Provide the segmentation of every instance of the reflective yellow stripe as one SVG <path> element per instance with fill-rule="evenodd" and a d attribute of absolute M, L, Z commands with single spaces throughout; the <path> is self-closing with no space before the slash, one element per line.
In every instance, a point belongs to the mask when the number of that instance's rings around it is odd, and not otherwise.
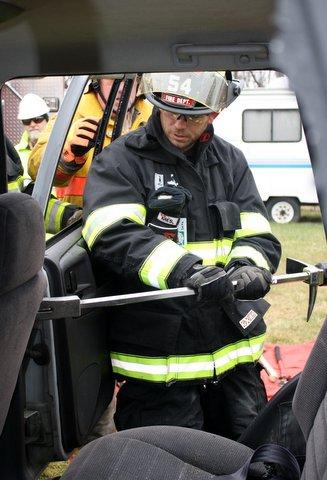
<path fill-rule="evenodd" d="M 47 233 L 51 233 L 53 234 L 58 233 L 61 229 L 61 222 L 64 211 L 66 207 L 70 205 L 68 202 L 64 202 L 50 197 L 47 207 L 45 219 L 45 225 Z"/>
<path fill-rule="evenodd" d="M 235 231 L 234 239 L 245 237 L 271 233 L 271 228 L 269 222 L 262 214 L 255 212 L 241 212 L 240 216 L 242 228 Z"/>
<path fill-rule="evenodd" d="M 262 267 L 268 270 L 270 270 L 269 264 L 261 252 L 260 252 L 253 247 L 249 246 L 238 246 L 233 248 L 230 254 L 227 259 L 227 263 L 233 260 L 247 258 L 253 261 L 257 266 Z"/>
<path fill-rule="evenodd" d="M 8 191 L 12 192 L 13 191 L 20 191 L 20 189 L 18 183 L 15 181 L 11 182 L 9 182 L 8 185 Z"/>
<path fill-rule="evenodd" d="M 18 176 L 15 180 L 8 182 L 8 191 L 21 191 L 23 185 L 24 179 L 22 176 Z"/>
<path fill-rule="evenodd" d="M 224 238 L 222 239 L 216 239 L 211 241 L 205 242 L 192 242 L 186 244 L 184 248 L 190 253 L 192 253 L 203 259 L 203 265 L 214 265 L 218 263 L 225 265 L 227 259 L 232 247 L 233 240 L 228 238 Z"/>
<path fill-rule="evenodd" d="M 168 288 L 166 281 L 173 268 L 182 257 L 188 253 L 184 248 L 169 240 L 165 240 L 154 248 L 149 256 L 144 261 L 139 271 L 139 276 L 142 282 L 153 287 L 163 289 Z"/>
<path fill-rule="evenodd" d="M 263 352 L 263 347 L 265 336 L 264 334 L 248 339 L 244 339 L 226 346 L 212 353 L 195 355 L 186 355 L 163 357 L 155 357 L 137 356 L 119 353 L 115 352 L 111 352 L 111 361 L 113 369 L 115 373 L 128 377 L 156 382 L 164 382 L 179 381 L 197 379 L 214 378 L 230 370 L 239 364 L 250 363 L 257 361 Z"/>
<path fill-rule="evenodd" d="M 117 205 L 111 205 L 100 208 L 92 212 L 88 217 L 82 231 L 82 234 L 90 250 L 91 249 L 96 239 L 106 230 L 116 223 L 124 219 L 127 219 L 138 224 L 145 225 L 146 208 L 141 204 L 121 204 Z"/>

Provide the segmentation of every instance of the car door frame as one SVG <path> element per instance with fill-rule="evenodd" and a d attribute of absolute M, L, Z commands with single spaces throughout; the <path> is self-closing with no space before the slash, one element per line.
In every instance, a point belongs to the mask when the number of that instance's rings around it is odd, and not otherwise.
<path fill-rule="evenodd" d="M 111 372 L 108 341 L 108 313 L 106 309 L 90 308 L 77 318 L 36 319 L 22 366 L 7 421 L 6 435 L 1 439 L 5 448 L 6 459 L 0 467 L 5 478 L 28 480 L 37 476 L 50 460 L 55 458 L 66 460 L 72 449 L 87 442 L 94 426 L 111 401 L 115 384 Z M 94 274 L 86 245 L 81 236 L 82 220 L 67 227 L 47 241 L 44 268 L 48 286 L 46 296 L 64 297 L 72 293 L 82 298 L 95 298 L 106 293 L 110 283 L 99 285 Z M 72 79 L 50 136 L 33 190 L 33 196 L 39 203 L 44 215 L 52 188 L 53 180 L 62 149 L 79 101 L 85 89 L 89 76 L 83 75 Z M 6 179 L 5 166 L 2 161 L 1 173 Z M 109 97 L 108 104 L 114 102 Z"/>

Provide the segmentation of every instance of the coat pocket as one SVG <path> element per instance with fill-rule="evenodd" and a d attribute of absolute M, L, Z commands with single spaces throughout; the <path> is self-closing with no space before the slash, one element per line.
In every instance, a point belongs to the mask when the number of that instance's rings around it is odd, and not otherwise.
<path fill-rule="evenodd" d="M 227 201 L 221 201 L 217 200 L 210 203 L 209 205 L 209 209 L 213 233 L 215 238 L 222 238 L 222 237 L 233 233 L 237 229 L 241 229 L 241 223 L 239 206 L 236 203 Z"/>

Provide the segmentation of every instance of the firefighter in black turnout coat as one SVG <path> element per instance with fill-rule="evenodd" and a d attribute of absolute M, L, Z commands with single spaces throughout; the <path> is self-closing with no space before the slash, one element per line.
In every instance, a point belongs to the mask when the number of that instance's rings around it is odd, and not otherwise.
<path fill-rule="evenodd" d="M 265 210 L 246 161 L 241 151 L 213 134 L 212 122 L 221 110 L 229 105 L 239 93 L 237 82 L 217 72 L 184 73 L 144 74 L 142 82 L 142 92 L 155 107 L 147 125 L 122 137 L 103 150 L 91 167 L 85 192 L 85 219 L 83 234 L 95 264 L 106 274 L 116 276 L 117 293 L 123 293 L 188 286 L 196 290 L 196 295 L 119 307 L 110 314 L 111 363 L 115 376 L 126 380 L 118 393 L 115 419 L 117 430 L 148 425 L 176 425 L 209 430 L 237 439 L 263 406 L 266 398 L 257 363 L 262 352 L 265 335 L 263 316 L 269 305 L 262 298 L 267 292 L 280 258 L 280 244 L 272 234 Z"/>

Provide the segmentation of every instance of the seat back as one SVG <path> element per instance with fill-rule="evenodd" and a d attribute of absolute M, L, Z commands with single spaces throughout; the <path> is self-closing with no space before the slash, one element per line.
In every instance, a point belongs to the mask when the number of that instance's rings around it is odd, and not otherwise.
<path fill-rule="evenodd" d="M 46 284 L 46 280 L 42 270 L 45 247 L 45 235 L 43 217 L 38 203 L 28 195 L 17 192 L 12 192 L 0 195 L 0 314 L 0 420 L 0 434 L 1 434 L 15 387 L 22 360 L 40 303 L 44 295 Z"/>
<path fill-rule="evenodd" d="M 306 459 L 301 478 L 303 480 L 321 480 L 327 478 L 327 457 L 326 453 L 327 437 L 327 332 L 327 318 L 322 327 L 300 378 L 295 394 L 293 402 L 293 410 L 307 443 L 306 448 Z"/>
<path fill-rule="evenodd" d="M 84 446 L 63 476 L 61 480 L 94 480 L 115 480 L 119 479 L 130 480 L 164 480 L 168 479 L 191 480 L 214 480 L 218 479 L 217 475 L 232 473 L 241 468 L 253 452 L 247 447 L 232 440 L 209 433 L 184 427 L 164 426 L 148 426 L 123 431 L 102 437 Z M 260 478 L 259 474 L 265 471 L 259 463 L 253 470 L 254 478 Z"/>
<path fill-rule="evenodd" d="M 292 409 L 292 402 L 299 379 L 300 375 L 297 375 L 286 383 L 272 398 L 260 412 L 253 422 L 249 426 L 238 441 L 248 446 L 254 450 L 263 444 L 272 443 L 277 444 L 289 449 L 293 453 L 297 459 L 302 469 L 305 461 L 306 443 L 300 427 Z"/>

